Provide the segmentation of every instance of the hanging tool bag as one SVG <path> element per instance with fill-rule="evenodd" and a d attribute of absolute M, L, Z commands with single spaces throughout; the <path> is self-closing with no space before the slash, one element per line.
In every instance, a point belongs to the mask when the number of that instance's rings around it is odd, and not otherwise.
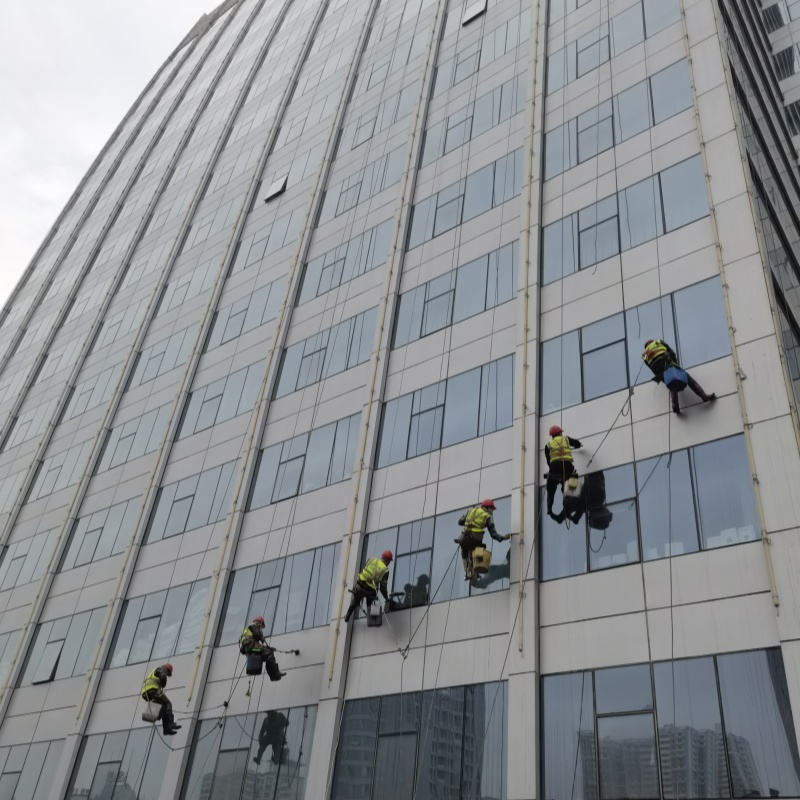
<path fill-rule="evenodd" d="M 379 602 L 373 602 L 367 606 L 367 621 L 368 627 L 378 627 L 382 626 L 382 619 L 383 611 Z"/>
<path fill-rule="evenodd" d="M 158 721 L 161 711 L 161 706 L 158 704 L 150 702 L 146 702 L 146 708 L 142 715 L 142 721 L 149 723 L 154 723 Z"/>
<path fill-rule="evenodd" d="M 678 366 L 671 366 L 663 373 L 663 380 L 666 386 L 672 391 L 682 392 L 688 384 L 688 375 L 683 369 Z"/>
<path fill-rule="evenodd" d="M 482 547 L 477 547 L 472 551 L 473 571 L 477 574 L 487 574 L 490 565 L 491 552 Z"/>
<path fill-rule="evenodd" d="M 254 650 L 246 657 L 246 674 L 251 676 L 262 675 L 263 661 L 262 654 L 260 650 Z"/>

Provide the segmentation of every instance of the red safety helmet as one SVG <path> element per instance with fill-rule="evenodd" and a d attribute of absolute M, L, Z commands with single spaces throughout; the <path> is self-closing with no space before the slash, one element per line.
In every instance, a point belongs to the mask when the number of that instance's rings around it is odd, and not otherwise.
<path fill-rule="evenodd" d="M 549 435 L 551 436 L 555 436 L 559 435 L 563 432 L 561 427 L 557 425 L 552 425 L 549 429 Z"/>
<path fill-rule="evenodd" d="M 654 340 L 653 339 L 649 339 L 645 341 L 644 346 L 645 348 L 652 344 Z"/>
<path fill-rule="evenodd" d="M 389 550 L 387 550 L 383 552 L 381 556 L 381 560 L 385 562 L 392 562 L 393 560 L 393 553 Z"/>
<path fill-rule="evenodd" d="M 173 672 L 173 668 L 171 664 L 167 663 L 163 665 L 163 667 L 167 672 L 168 676 L 172 676 Z"/>
<path fill-rule="evenodd" d="M 489 508 L 495 510 L 496 510 L 496 507 L 492 499 L 486 499 L 482 502 L 481 506 L 485 508 Z"/>
<path fill-rule="evenodd" d="M 262 626 L 264 626 L 265 625 L 265 621 L 263 617 L 259 616 L 258 616 L 253 619 L 253 623 L 258 623 Z"/>

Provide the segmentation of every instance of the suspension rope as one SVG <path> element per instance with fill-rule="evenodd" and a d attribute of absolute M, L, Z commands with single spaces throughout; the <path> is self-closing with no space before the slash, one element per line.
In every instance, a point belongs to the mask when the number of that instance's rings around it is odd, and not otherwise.
<path fill-rule="evenodd" d="M 628 386 L 628 395 L 614 420 L 596 448 L 592 456 L 586 464 L 586 469 L 589 469 L 595 456 L 608 438 L 617 422 L 620 417 L 627 417 L 631 409 L 631 400 L 633 397 L 633 389 L 644 367 L 644 361 L 640 367 L 633 382 L 633 386 Z"/>
<path fill-rule="evenodd" d="M 410 634 L 409 641 L 405 649 L 406 654 L 407 654 L 413 640 L 425 620 L 446 577 L 451 565 L 453 564 L 460 549 L 461 548 L 457 547 L 449 563 L 447 568 L 446 568 L 434 594 L 428 604 L 419 622 L 412 633 Z M 453 569 L 453 575 L 455 576 L 457 570 Z M 452 598 L 452 589 L 451 591 L 451 600 Z"/>

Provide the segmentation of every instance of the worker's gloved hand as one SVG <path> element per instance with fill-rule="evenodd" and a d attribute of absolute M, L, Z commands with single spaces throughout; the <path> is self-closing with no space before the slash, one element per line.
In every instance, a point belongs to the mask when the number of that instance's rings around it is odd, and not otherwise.
<path fill-rule="evenodd" d="M 511 534 L 507 534 L 502 536 L 503 540 L 507 541 L 508 540 L 511 538 Z"/>

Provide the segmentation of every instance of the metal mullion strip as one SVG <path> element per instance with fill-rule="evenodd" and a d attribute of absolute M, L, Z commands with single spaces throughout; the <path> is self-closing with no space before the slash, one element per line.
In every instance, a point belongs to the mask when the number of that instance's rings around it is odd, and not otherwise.
<path fill-rule="evenodd" d="M 176 436 L 182 408 L 189 394 L 189 387 L 197 369 L 202 352 L 201 348 L 213 320 L 213 313 L 223 289 L 229 261 L 224 257 L 216 282 L 204 314 L 204 319 L 195 341 L 193 353 L 184 373 L 181 388 L 173 405 L 171 419 L 160 450 L 160 455 L 151 475 L 151 479 L 134 530 L 140 530 L 140 534 L 131 540 L 114 596 L 110 601 L 103 632 L 96 648 L 94 661 L 87 674 L 85 690 L 78 709 L 77 728 L 81 731 L 85 730 L 91 711 L 91 703 L 85 703 L 88 696 L 94 697 L 103 671 L 102 667 L 97 667 L 98 657 L 102 657 L 99 663 L 103 664 L 112 637 L 106 636 L 110 624 L 117 616 L 134 571 L 144 529 L 140 524 L 148 516 L 157 493 L 157 489 L 168 461 L 169 448 Z M 285 0 L 285 5 L 273 23 L 272 31 L 265 40 L 242 86 L 227 123 L 220 133 L 215 150 L 197 187 L 193 201 L 188 210 L 180 233 L 175 242 L 182 241 L 212 176 L 229 134 L 245 101 L 250 88 L 283 22 L 293 0 Z M 228 253 L 232 252 L 250 207 L 253 194 L 257 188 L 260 171 L 256 170 L 253 176 L 252 190 L 243 200 L 238 219 L 228 244 Z M 217 81 L 222 77 L 238 46 L 247 34 L 249 25 L 245 25 L 229 53 L 208 93 L 210 99 Z M 174 250 L 171 254 L 154 297 L 158 297 L 179 254 Z M 91 464 L 82 481 L 80 495 L 85 494 L 91 475 Z M 253 20 L 264 7 L 266 0 L 261 1 L 252 13 L 249 21 Z M 62 532 L 61 551 L 67 545 Z M 92 462 L 99 456 L 99 448 L 94 451 Z M 77 497 L 73 504 L 73 511 L 78 508 Z M 290 95 L 290 83 L 287 87 L 287 102 Z M 272 133 L 276 134 L 279 129 L 276 124 Z"/>
<path fill-rule="evenodd" d="M 226 249 L 212 294 L 173 408 L 171 420 L 163 441 L 158 461 L 153 471 L 135 529 L 140 533 L 130 544 L 115 595 L 110 603 L 115 617 L 119 610 L 132 577 L 145 528 L 141 523 L 149 517 L 157 495 L 157 490 L 167 465 L 171 446 L 175 439 L 182 414 L 178 413 L 188 398 L 191 381 L 196 373 L 202 353 L 201 349 L 213 322 L 215 310 L 225 286 L 225 279 L 235 254 L 235 246 L 247 221 L 253 200 L 259 188 L 261 175 L 280 129 L 280 122 L 291 100 L 299 75 L 330 0 L 324 0 L 318 10 L 303 47 L 299 52 L 292 74 L 286 84 L 282 98 L 274 116 L 273 123 L 264 145 Z M 244 105 L 250 88 L 286 15 L 293 0 L 286 0 L 286 4 L 241 90 L 240 95 L 219 140 L 218 150 L 211 162 L 196 199 L 198 205 L 213 172 L 213 167 L 230 131 L 236 123 L 238 113 Z M 93 664 L 101 657 L 101 664 L 107 654 L 110 637 L 106 637 L 106 646 L 102 642 L 111 617 L 110 613 Z M 178 772 L 180 782 L 186 768 L 189 748 L 183 750 Z M 91 693 L 93 698 L 103 668 L 92 667 L 87 678 L 87 691 L 92 669 L 97 672 L 97 679 Z M 82 727 L 88 722 L 89 707 L 88 705 Z M 198 695 L 194 704 L 198 707 L 203 695 Z"/>
<path fill-rule="evenodd" d="M 121 260 L 119 268 L 107 291 L 76 362 L 58 400 L 19 490 L 5 526 L 0 534 L 0 543 L 4 543 L 9 536 L 30 487 L 35 479 L 36 467 L 44 461 L 48 445 L 70 396 L 102 322 L 124 278 L 126 268 L 147 228 L 157 203 L 168 186 L 177 161 L 189 141 L 198 118 L 211 98 L 217 80 L 213 80 L 207 91 L 204 100 L 199 104 L 191 121 L 175 149 L 161 180 L 157 186 Z M 140 161 L 95 244 L 79 279 L 70 293 L 70 301 L 62 309 L 46 341 L 43 353 L 48 350 L 59 331 L 84 278 L 89 274 L 93 262 L 124 203 L 125 198 L 136 182 L 149 157 L 158 144 L 171 117 L 180 106 L 183 98 L 203 67 L 205 59 L 200 59 L 182 88 Z M 140 347 L 155 308 L 157 293 L 151 299 L 139 330 L 133 352 Z M 21 391 L 0 433 L 0 439 L 6 437 L 24 395 Z M 217 33 L 207 52 L 209 55 L 235 16 L 231 15 Z M 126 380 L 132 358 L 130 353 L 121 377 Z M 173 244 L 173 253 L 182 240 L 185 229 Z M 121 382 L 114 391 L 119 395 L 126 383 Z M 106 417 L 97 436 L 105 434 Z M 35 369 L 26 383 L 30 384 L 36 373 Z M 165 268 L 168 272 L 172 261 L 168 259 Z M 112 400 L 110 405 L 115 407 L 117 401 Z"/>
<path fill-rule="evenodd" d="M 347 627 L 341 648 L 342 658 L 339 675 L 335 676 L 335 670 L 343 605 L 348 576 L 359 568 L 352 553 L 354 536 L 358 538 L 355 557 L 366 528 L 372 482 L 376 465 L 380 416 L 387 379 L 402 269 L 405 258 L 405 245 L 415 192 L 425 128 L 432 95 L 434 77 L 442 40 L 448 0 L 439 0 L 431 29 L 431 35 L 427 49 L 427 59 L 421 69 L 420 91 L 410 129 L 408 156 L 399 193 L 399 205 L 395 214 L 395 226 L 390 252 L 387 260 L 388 268 L 379 321 L 375 330 L 370 384 L 362 413 L 359 449 L 351 478 L 352 502 L 348 530 L 343 534 L 344 546 L 339 568 L 340 585 L 335 624 L 330 634 L 331 639 L 329 669 L 322 679 L 320 689 L 320 700 L 332 700 L 336 705 L 334 717 L 340 727 L 343 716 L 353 627 Z M 332 787 L 336 748 L 331 749 L 325 742 L 328 762 L 325 772 L 325 796 Z M 323 743 L 318 740 L 316 751 L 322 752 Z M 320 737 L 329 733 L 318 727 Z M 338 727 L 334 734 L 338 742 Z M 366 469 L 366 475 L 362 482 L 362 474 Z M 336 687 L 331 689 L 335 677 Z"/>
<path fill-rule="evenodd" d="M 210 664 L 216 632 L 219 621 L 217 612 L 224 599 L 227 580 L 230 576 L 245 512 L 244 508 L 255 473 L 258 451 L 256 441 L 260 442 L 265 426 L 271 398 L 275 387 L 280 359 L 274 357 L 284 346 L 290 325 L 292 309 L 299 290 L 303 263 L 308 251 L 314 230 L 310 223 L 318 213 L 335 156 L 337 134 L 348 106 L 360 62 L 379 1 L 371 0 L 360 34 L 355 46 L 326 145 L 326 149 L 309 202 L 298 247 L 288 272 L 289 277 L 265 369 L 258 400 L 255 406 L 240 473 L 228 516 L 228 523 L 221 547 L 218 567 L 214 572 L 214 583 L 210 594 L 206 620 L 198 645 L 194 671 L 188 689 L 191 700 L 198 673 L 204 683 Z M 324 0 L 319 9 L 292 75 L 285 100 L 277 113 L 276 120 L 282 120 L 313 42 L 314 37 L 331 0 Z M 270 141 L 256 173 L 261 176 L 274 142 Z M 191 714 L 199 711 L 202 701 L 202 692 L 194 697 Z M 274 127 L 271 140 L 277 136 L 279 126 Z M 213 620 L 208 638 L 209 620 Z M 257 182 L 252 187 L 253 192 L 258 186 Z"/>
<path fill-rule="evenodd" d="M 137 337 L 93 444 L 89 461 L 78 485 L 49 563 L 32 604 L 30 615 L 23 628 L 6 681 L 0 693 L 0 720 L 4 717 L 12 693 L 7 690 L 16 683 L 20 666 L 20 655 L 27 643 L 46 600 L 54 575 L 53 571 L 65 546 L 65 535 L 68 531 L 100 454 L 101 445 L 113 415 L 119 403 L 130 372 L 135 362 L 135 354 L 143 341 L 172 262 L 171 257 L 166 264 L 159 282 L 151 296 L 147 312 L 140 326 Z M 64 390 L 21 489 L 2 536 L 6 540 L 12 529 L 35 472 L 33 467 L 41 461 L 55 426 L 54 420 L 58 419 L 85 358 L 94 334 L 124 274 L 124 270 L 120 270 L 105 300 L 81 355 Z M 131 257 L 141 235 L 148 225 L 157 201 L 168 183 L 178 159 L 191 137 L 194 124 L 190 124 L 175 151 L 159 185 L 122 260 L 123 265 Z M 189 87 L 200 72 L 204 63 L 201 58 L 177 96 L 151 147 L 154 147 L 169 118 L 179 106 Z M 214 88 L 232 55 L 232 50 L 217 72 L 216 78 L 207 89 L 205 96 L 196 111 L 191 123 L 195 123 L 213 95 Z M 233 19 L 232 14 L 217 33 L 207 53 L 212 53 L 217 42 Z M 173 247 L 174 253 L 183 236 L 178 236 Z M 140 170 L 149 152 L 142 157 L 139 166 Z M 183 228 L 188 227 L 190 219 L 187 215 Z"/>
<path fill-rule="evenodd" d="M 355 45 L 337 110 L 331 125 L 325 152 L 310 199 L 298 247 L 288 273 L 289 278 L 263 377 L 258 401 L 254 409 L 244 457 L 235 493 L 232 499 L 225 536 L 221 545 L 218 568 L 214 572 L 214 583 L 210 594 L 206 620 L 198 645 L 194 671 L 188 689 L 191 700 L 198 673 L 204 681 L 210 666 L 214 638 L 219 621 L 215 612 L 224 598 L 226 583 L 230 575 L 245 511 L 244 507 L 254 477 L 258 451 L 255 442 L 261 440 L 265 426 L 271 397 L 275 387 L 280 359 L 274 358 L 283 348 L 290 325 L 292 308 L 300 287 L 301 268 L 308 251 L 314 230 L 311 224 L 319 210 L 335 157 L 337 135 L 348 106 L 379 0 L 371 0 L 358 40 Z M 289 88 L 293 90 L 313 40 L 310 34 L 301 54 Z M 328 0 L 320 6 L 317 18 L 313 24 L 313 32 L 318 28 L 328 4 Z M 190 714 L 199 711 L 203 693 L 197 693 Z M 286 105 L 280 109 L 278 119 L 282 118 L 288 106 L 288 97 Z M 267 150 L 263 163 L 259 165 L 259 174 L 264 168 L 269 154 Z M 206 642 L 209 620 L 213 620 L 208 644 Z"/>
<path fill-rule="evenodd" d="M 66 217 L 80 196 L 85 186 L 94 175 L 109 150 L 114 144 L 128 122 L 134 115 L 145 97 L 165 69 L 173 60 L 179 48 L 175 49 L 166 60 L 145 87 L 105 144 L 83 177 L 26 267 L 23 274 L 0 310 L 0 330 L 19 295 L 35 270 L 38 261 L 59 230 Z M 179 70 L 185 59 L 194 48 L 194 44 L 187 51 L 176 65 L 171 76 L 169 76 L 153 101 L 144 112 L 139 124 L 123 146 L 122 152 L 126 151 L 131 145 L 136 134 L 152 111 L 165 90 Z M 96 197 L 91 204 L 96 203 L 110 177 L 108 174 L 103 180 L 96 190 Z M 57 259 L 47 280 L 52 279 L 61 259 Z M 83 215 L 76 225 L 75 230 L 79 229 L 85 220 Z M 116 168 L 116 158 L 109 169 L 109 173 Z M 35 300 L 33 306 L 39 305 Z"/>
<path fill-rule="evenodd" d="M 47 277 L 39 288 L 28 312 L 20 323 L 6 352 L 0 360 L 0 377 L 4 372 L 26 332 L 28 327 L 50 288 L 58 271 L 69 255 L 83 227 L 90 218 L 105 190 L 116 174 L 119 167 L 129 152 L 145 124 L 156 109 L 165 92 L 171 85 L 186 59 L 190 56 L 197 44 L 198 38 L 187 51 L 155 96 L 103 177 L 93 197 L 78 220 L 53 265 Z M 26 273 L 20 281 L 0 314 L 0 319 L 4 320 L 16 296 L 35 268 L 36 262 L 58 230 L 69 210 L 77 200 L 82 188 L 89 180 L 137 107 L 142 98 L 157 79 L 159 72 L 148 85 L 133 108 L 127 114 L 86 174 L 27 268 Z M 48 335 L 35 361 L 26 385 L 37 372 L 43 361 L 53 337 Z M 61 312 L 51 329 L 57 331 L 57 322 L 69 307 L 72 299 L 70 294 L 66 298 Z M 10 416 L 14 416 L 30 386 L 20 393 L 14 410 Z M 123 196 L 132 188 L 130 182 L 124 191 Z M 106 231 L 102 230 L 97 240 L 102 239 Z M 91 264 L 94 254 L 86 261 Z"/>

